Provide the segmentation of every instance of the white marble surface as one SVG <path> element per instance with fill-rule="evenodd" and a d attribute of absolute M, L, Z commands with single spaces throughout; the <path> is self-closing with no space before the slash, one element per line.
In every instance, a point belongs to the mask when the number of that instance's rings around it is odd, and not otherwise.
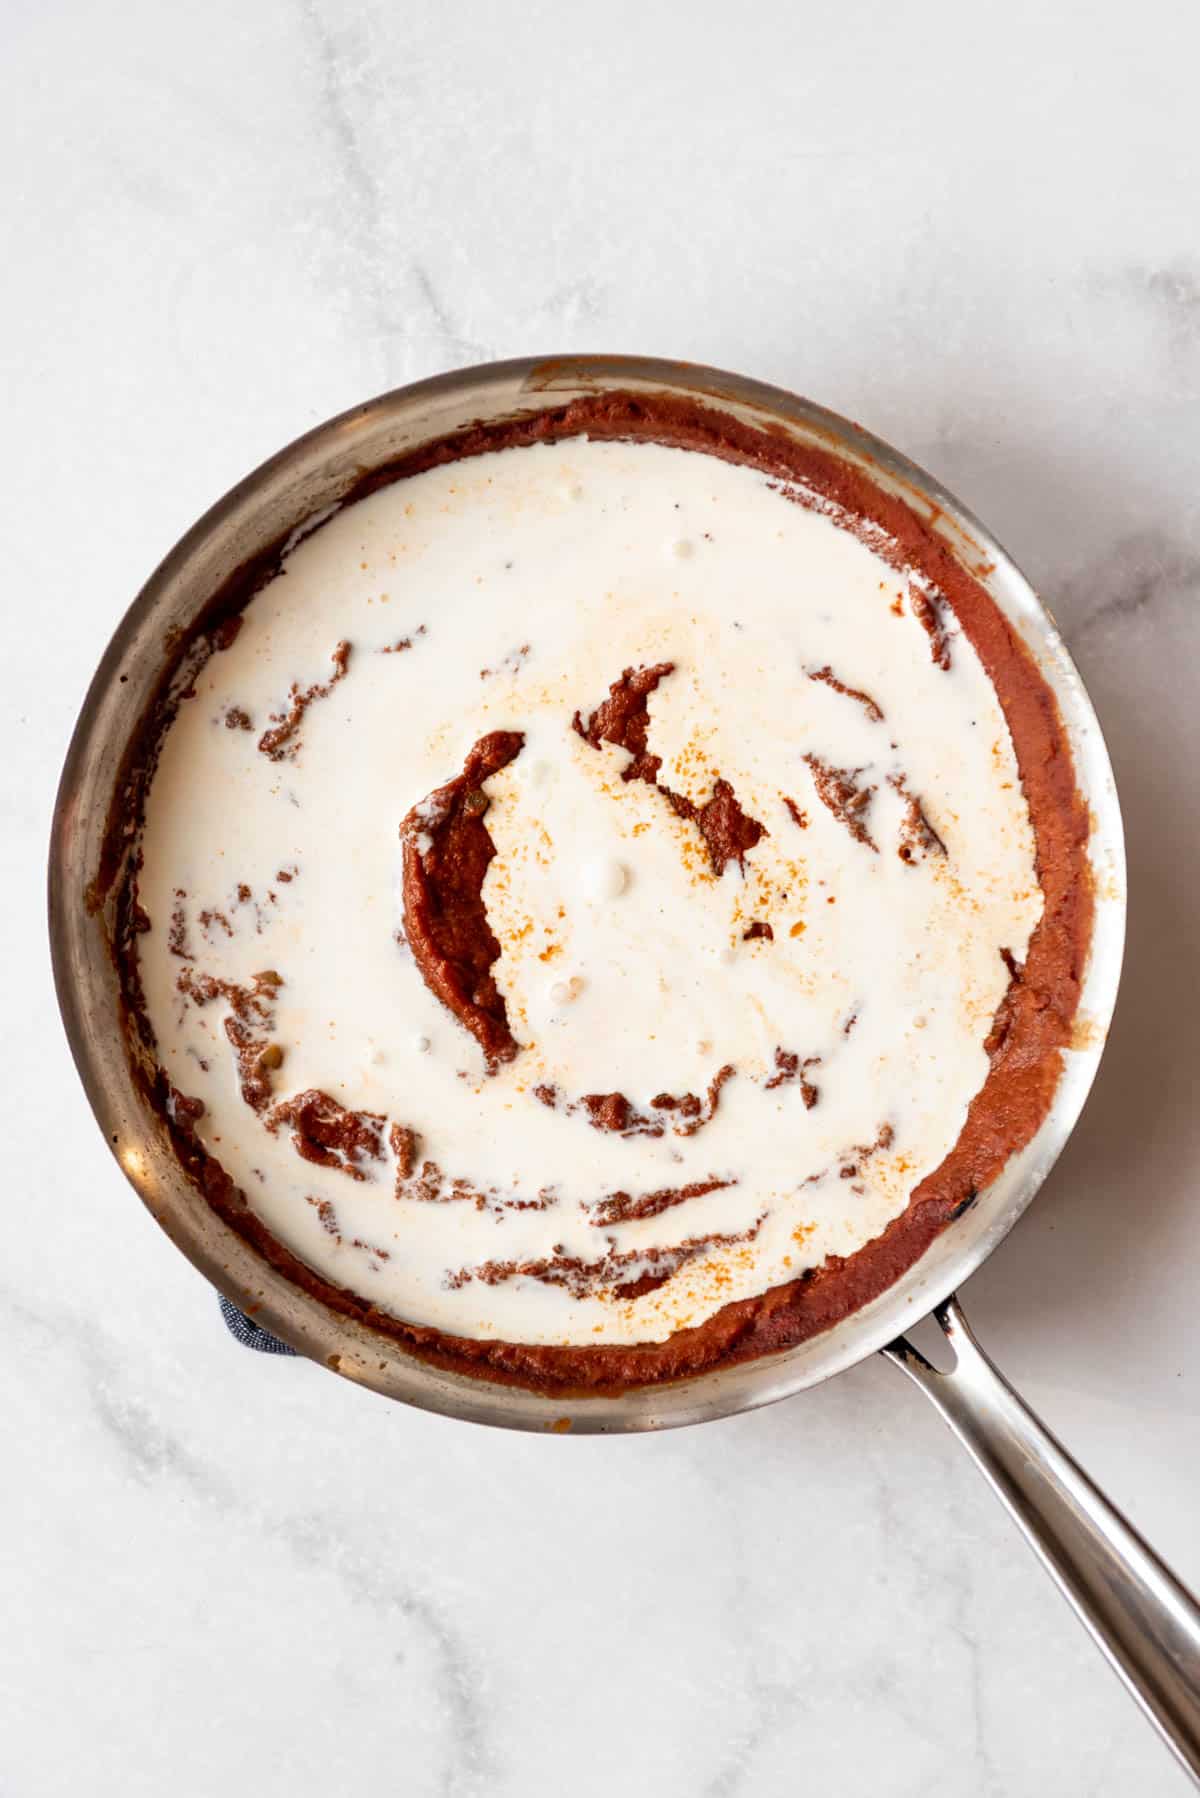
<path fill-rule="evenodd" d="M 445 5 L 381 0 L 6 0 L 0 12 L 0 186 L 6 230 L 0 293 L 5 642 L 13 683 L 3 713 L 5 992 L 0 1095 L 6 1126 L 0 1513 L 0 1791 L 8 1798 L 201 1798 L 230 1789 L 270 1798 L 356 1789 L 501 1798 L 779 1794 L 1168 1798 L 1186 1786 L 922 1399 L 882 1362 L 766 1413 L 652 1440 L 522 1439 L 407 1413 L 305 1364 L 253 1358 L 225 1335 L 213 1296 L 143 1214 L 107 1156 L 69 1067 L 43 945 L 41 864 L 58 765 L 87 679 L 120 610 L 174 538 L 237 476 L 310 423 L 377 390 L 457 363 L 528 351 L 621 348 L 707 360 L 795 387 L 862 420 L 931 467 L 996 528 L 1056 607 L 1109 731 L 1127 813 L 1133 903 L 1126 985 L 1107 1062 L 1078 1134 L 1036 1207 L 969 1288 L 969 1311 L 1002 1365 L 1187 1578 L 1200 1583 L 1196 1052 L 1200 593 L 1200 258 L 1195 90 L 1200 14 L 1181 4 L 773 4 Z"/>

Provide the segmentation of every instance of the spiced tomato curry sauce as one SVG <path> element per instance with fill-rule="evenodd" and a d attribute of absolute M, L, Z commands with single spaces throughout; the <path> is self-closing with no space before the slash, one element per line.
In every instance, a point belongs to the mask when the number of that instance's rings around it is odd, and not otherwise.
<path fill-rule="evenodd" d="M 123 902 L 122 974 L 144 1064 L 179 1157 L 215 1208 L 291 1279 L 440 1363 L 545 1389 L 622 1388 L 780 1349 L 820 1331 L 888 1286 L 1034 1133 L 1051 1100 L 1072 1026 L 1090 921 L 1085 814 L 1052 693 L 992 599 L 913 512 L 838 459 L 683 401 L 612 394 L 426 447 L 287 547 L 189 647 L 172 691 L 148 723 L 129 798 L 140 836 Z"/>

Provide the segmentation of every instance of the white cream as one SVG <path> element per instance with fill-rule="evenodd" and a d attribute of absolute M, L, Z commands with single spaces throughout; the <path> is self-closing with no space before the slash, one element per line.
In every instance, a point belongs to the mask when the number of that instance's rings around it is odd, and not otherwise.
<path fill-rule="evenodd" d="M 756 472 L 677 450 L 575 440 L 453 464 L 377 492 L 297 543 L 282 574 L 253 600 L 233 647 L 210 658 L 167 736 L 147 807 L 140 895 L 153 927 L 139 940 L 148 1009 L 168 1077 L 207 1108 L 197 1129 L 273 1232 L 311 1266 L 401 1317 L 467 1336 L 575 1344 L 653 1341 L 875 1238 L 954 1143 L 989 1066 L 982 1046 L 1008 978 L 1000 949 L 1022 958 L 1041 910 L 1032 832 L 1001 707 L 969 642 L 955 633 L 949 673 L 935 666 L 902 577 L 827 514 L 792 503 Z M 474 1040 L 427 990 L 399 930 L 400 819 L 459 771 L 474 741 L 501 727 L 526 733 L 522 753 L 490 781 L 487 825 L 497 849 L 483 893 L 502 954 L 495 971 L 521 1053 L 491 1075 Z M 306 1162 L 242 1100 L 221 999 L 199 1007 L 181 995 L 168 926 L 181 903 L 195 973 L 243 984 L 267 968 L 281 975 L 270 1038 L 284 1053 L 272 1083 L 278 1101 L 311 1087 L 416 1131 L 422 1160 L 490 1195 L 487 1206 L 396 1197 L 391 1149 L 360 1180 Z M 702 806 L 720 775 L 769 834 L 715 879 L 700 834 L 652 785 L 620 778 L 629 756 L 576 733 L 626 667 L 674 662 L 648 703 L 660 781 Z M 669 1113 L 662 1136 L 605 1134 L 569 1102 L 618 1091 L 643 1113 L 661 1092 L 701 1096 L 723 1066 L 734 1066 L 712 1119 L 689 1135 Z M 306 710 L 293 759 L 271 761 L 256 745 L 290 690 L 327 681 L 338 641 L 352 645 L 346 677 Z M 609 1266 L 609 1284 L 584 1293 L 519 1274 L 490 1285 L 469 1275 L 485 1262 L 542 1262 L 555 1255 Z M 807 755 L 877 789 L 864 813 L 874 851 L 821 803 Z M 727 1240 L 690 1257 L 668 1283 L 633 1300 L 611 1294 L 667 1249 L 713 1234 Z M 647 1217 L 600 1224 L 597 1202 L 716 1181 L 728 1183 Z M 947 848 L 906 865 L 898 853 L 910 793 Z M 798 1078 L 769 1088 L 778 1050 L 797 1057 L 818 1096 L 810 1108 Z M 884 713 L 810 677 L 825 666 Z M 744 938 L 753 921 L 770 923 L 774 940 Z M 252 730 L 227 727 L 231 707 L 250 715 Z M 562 1095 L 553 1110 L 533 1097 L 540 1084 Z M 544 1195 L 541 1210 L 504 1206 Z"/>

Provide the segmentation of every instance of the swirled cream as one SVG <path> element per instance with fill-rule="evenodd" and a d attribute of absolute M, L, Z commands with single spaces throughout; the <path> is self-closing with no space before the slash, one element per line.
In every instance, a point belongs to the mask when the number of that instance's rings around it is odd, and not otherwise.
<path fill-rule="evenodd" d="M 1042 911 L 1034 838 L 1005 716 L 976 651 L 927 577 L 898 571 L 829 508 L 805 504 L 759 471 L 679 448 L 575 439 L 484 454 L 409 477 L 346 508 L 289 551 L 278 576 L 253 598 L 230 645 L 204 662 L 162 743 L 141 833 L 139 966 L 159 1060 L 203 1143 L 275 1238 L 321 1276 L 399 1318 L 461 1337 L 576 1347 L 653 1343 L 875 1240 L 952 1148 L 989 1070 L 988 1033 Z"/>

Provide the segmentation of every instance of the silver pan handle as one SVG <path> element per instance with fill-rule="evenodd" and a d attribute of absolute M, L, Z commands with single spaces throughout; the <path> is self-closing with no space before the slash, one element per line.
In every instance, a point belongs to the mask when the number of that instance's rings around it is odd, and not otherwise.
<path fill-rule="evenodd" d="M 903 1337 L 882 1351 L 915 1381 L 963 1443 L 1093 1637 L 1195 1782 L 1200 1786 L 1200 1605 L 1039 1421 L 981 1349 L 954 1296 L 934 1313 L 955 1354 L 955 1366 L 940 1372 Z"/>

